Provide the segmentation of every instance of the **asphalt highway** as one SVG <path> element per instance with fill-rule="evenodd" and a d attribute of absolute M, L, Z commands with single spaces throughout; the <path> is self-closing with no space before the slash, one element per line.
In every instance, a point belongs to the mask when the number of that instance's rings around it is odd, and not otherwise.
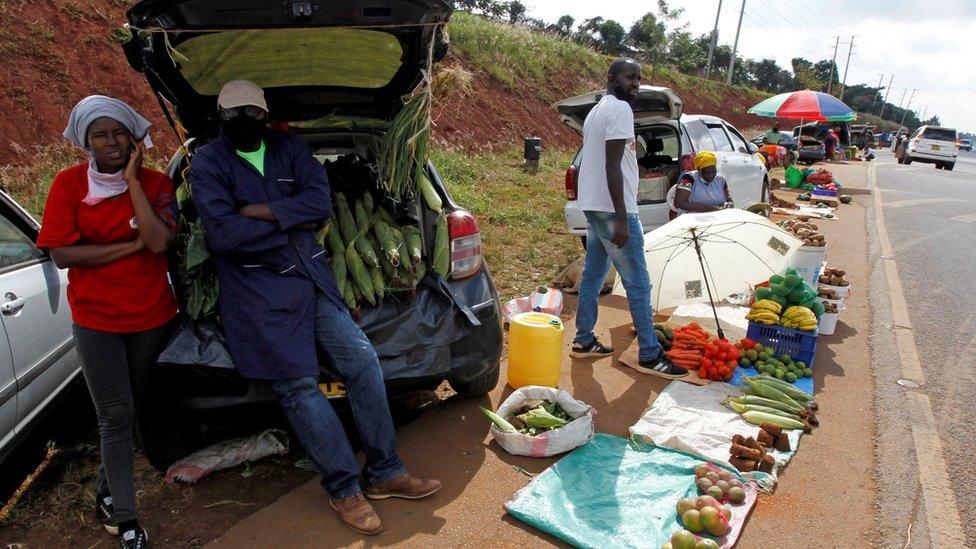
<path fill-rule="evenodd" d="M 881 492 L 881 511 L 891 535 L 886 541 L 903 545 L 909 524 L 915 528 L 911 547 L 929 546 L 923 532 L 937 530 L 956 520 L 965 537 L 965 546 L 976 546 L 976 523 L 964 519 L 976 513 L 976 460 L 976 436 L 971 419 L 976 413 L 976 369 L 973 358 L 976 353 L 976 216 L 976 153 L 961 153 L 952 173 L 927 164 L 897 165 L 890 153 L 883 152 L 877 160 L 874 194 L 880 194 L 882 224 L 878 227 L 876 214 L 870 215 L 866 227 L 876 245 L 871 255 L 878 265 L 893 261 L 898 273 L 894 287 L 884 268 L 875 268 L 871 281 L 873 320 L 872 352 L 876 378 L 878 433 L 878 481 Z M 919 388 L 899 386 L 897 380 L 906 376 L 905 346 L 897 340 L 900 331 L 908 334 L 917 352 L 916 371 L 922 382 Z M 900 326 L 896 314 L 899 289 L 911 326 Z M 918 401 L 931 411 L 931 424 L 918 415 Z M 886 256 L 878 238 L 890 241 L 890 256 Z M 944 517 L 948 510 L 958 511 L 957 517 Z"/>

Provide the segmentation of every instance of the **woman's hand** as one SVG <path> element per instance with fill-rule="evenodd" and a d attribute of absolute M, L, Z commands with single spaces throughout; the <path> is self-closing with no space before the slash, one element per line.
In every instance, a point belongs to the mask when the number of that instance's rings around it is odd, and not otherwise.
<path fill-rule="evenodd" d="M 136 143 L 131 152 L 127 163 L 124 170 L 124 179 L 130 186 L 138 183 L 138 176 L 143 160 L 143 145 L 140 143 Z"/>

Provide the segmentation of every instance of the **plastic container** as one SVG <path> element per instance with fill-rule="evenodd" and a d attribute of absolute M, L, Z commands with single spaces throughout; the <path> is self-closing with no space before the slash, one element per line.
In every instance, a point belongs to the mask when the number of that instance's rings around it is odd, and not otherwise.
<path fill-rule="evenodd" d="M 819 318 L 818 331 L 821 335 L 831 335 L 833 334 L 840 315 L 833 313 L 825 313 Z"/>
<path fill-rule="evenodd" d="M 766 325 L 750 322 L 747 331 L 747 338 L 766 346 L 773 348 L 776 355 L 786 354 L 796 361 L 802 361 L 812 368 L 815 356 L 819 330 L 810 332 L 790 329 L 777 325 Z"/>
<path fill-rule="evenodd" d="M 507 384 L 514 388 L 532 385 L 552 387 L 557 387 L 560 376 L 562 358 L 563 336 L 564 327 L 560 319 L 550 314 L 535 312 L 526 312 L 514 316 L 510 322 L 507 379 Z"/>
<path fill-rule="evenodd" d="M 820 275 L 822 271 L 826 256 L 826 246 L 801 246 L 792 256 L 787 262 L 787 266 L 793 268 L 797 273 L 801 277 L 805 280 L 812 286 L 816 287 Z"/>
<path fill-rule="evenodd" d="M 852 289 L 852 285 L 844 286 L 836 286 L 827 284 L 819 283 L 817 287 L 823 288 L 828 290 L 832 290 L 836 291 L 838 295 L 841 299 L 845 299 L 849 294 L 850 290 Z"/>

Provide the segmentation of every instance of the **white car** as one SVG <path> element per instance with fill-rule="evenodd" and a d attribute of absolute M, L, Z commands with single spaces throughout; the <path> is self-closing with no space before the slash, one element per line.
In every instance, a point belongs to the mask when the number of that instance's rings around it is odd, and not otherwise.
<path fill-rule="evenodd" d="M 736 207 L 744 208 L 755 203 L 768 201 L 768 179 L 766 165 L 756 156 L 757 147 L 748 141 L 729 123 L 720 118 L 707 115 L 682 115 L 682 101 L 670 88 L 641 86 L 634 108 L 639 164 L 657 177 L 641 180 L 638 201 L 639 214 L 644 231 L 648 232 L 667 223 L 670 219 L 670 209 L 665 197 L 675 184 L 681 172 L 692 169 L 691 160 L 696 153 L 703 150 L 714 151 L 718 159 L 718 172 L 726 178 Z M 566 99 L 554 105 L 560 114 L 560 120 L 581 134 L 586 115 L 604 97 L 605 91 L 597 91 Z M 584 214 L 577 206 L 577 175 L 580 159 L 579 151 L 566 173 L 565 184 L 567 199 L 565 214 L 570 233 L 581 237 L 585 248 L 587 224 Z"/>
<path fill-rule="evenodd" d="M 0 190 L 0 463 L 6 458 L 31 425 L 81 372 L 73 342 L 71 315 L 66 297 L 67 271 L 58 269 L 48 255 L 34 245 L 40 227 L 35 220 L 8 195 Z"/>
<path fill-rule="evenodd" d="M 904 153 L 900 160 L 904 165 L 909 165 L 914 161 L 935 164 L 937 169 L 952 170 L 955 164 L 959 148 L 957 144 L 957 133 L 955 129 L 926 125 L 922 125 L 908 139 L 904 147 Z"/>

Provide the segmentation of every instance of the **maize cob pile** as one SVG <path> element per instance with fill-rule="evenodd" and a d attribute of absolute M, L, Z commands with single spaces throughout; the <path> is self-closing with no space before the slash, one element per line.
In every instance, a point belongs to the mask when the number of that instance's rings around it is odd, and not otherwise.
<path fill-rule="evenodd" d="M 409 295 L 414 291 L 427 272 L 427 261 L 423 254 L 422 230 L 419 226 L 409 224 L 402 226 L 397 223 L 391 214 L 375 201 L 369 191 L 352 200 L 341 192 L 334 192 L 334 213 L 318 234 L 318 241 L 329 250 L 329 263 L 339 290 L 349 308 L 354 311 L 365 304 L 374 306 L 383 299 L 397 295 Z M 433 265 L 438 274 L 447 276 L 447 268 L 441 270 L 442 258 L 449 260 L 446 220 L 439 214 L 433 258 Z M 443 224 L 443 239 L 440 233 Z"/>

